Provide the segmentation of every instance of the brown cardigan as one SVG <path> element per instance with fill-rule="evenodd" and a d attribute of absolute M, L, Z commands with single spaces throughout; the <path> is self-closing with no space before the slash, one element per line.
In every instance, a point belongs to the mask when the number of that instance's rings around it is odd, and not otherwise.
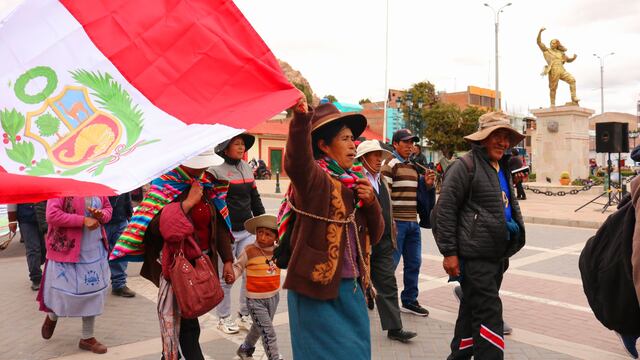
<path fill-rule="evenodd" d="M 345 226 L 314 219 L 297 214 L 291 237 L 292 254 L 283 288 L 292 290 L 309 297 L 321 300 L 337 299 L 339 289 L 341 269 L 346 240 Z M 290 125 L 284 166 L 293 187 L 293 202 L 298 209 L 321 217 L 335 219 L 344 219 L 353 212 L 355 198 L 353 190 L 346 188 L 326 174 L 315 162 L 312 153 L 310 114 L 295 113 Z M 357 210 L 356 219 L 361 247 L 365 261 L 368 265 L 371 245 L 379 241 L 385 228 L 379 203 L 375 201 Z M 361 261 L 358 261 L 360 274 L 366 274 Z"/>
<path fill-rule="evenodd" d="M 640 177 L 637 177 L 630 182 L 630 190 L 635 211 L 636 219 L 632 242 L 632 251 L 631 260 L 633 281 L 638 299 L 640 300 L 640 221 L 637 219 L 640 219 Z"/>
<path fill-rule="evenodd" d="M 143 240 L 145 248 L 144 262 L 140 272 L 141 276 L 159 286 L 160 275 L 162 277 L 163 269 L 160 260 L 160 251 L 163 249 L 164 241 L 160 231 L 160 223 L 162 216 L 162 209 L 152 220 L 148 227 Z M 213 216 L 211 222 L 211 230 L 210 249 L 209 256 L 212 262 L 214 269 L 218 271 L 217 263 L 219 254 L 223 262 L 233 262 L 233 255 L 231 245 L 233 241 L 232 235 L 223 218 L 214 206 L 209 203 Z M 190 186 L 176 198 L 174 202 L 179 202 L 184 200 L 189 192 Z M 173 251 L 176 245 L 172 247 L 164 247 L 165 251 Z M 204 196 L 210 198 L 209 191 L 205 189 Z M 187 241 L 184 246 L 189 246 Z M 169 258 L 173 257 L 170 252 Z"/>

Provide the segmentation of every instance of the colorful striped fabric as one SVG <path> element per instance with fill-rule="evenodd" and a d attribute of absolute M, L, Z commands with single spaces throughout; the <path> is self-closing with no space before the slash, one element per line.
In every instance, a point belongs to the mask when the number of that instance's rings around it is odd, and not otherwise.
<path fill-rule="evenodd" d="M 350 169 L 345 170 L 334 160 L 328 157 L 321 159 L 315 161 L 321 169 L 331 176 L 337 178 L 345 186 L 350 189 L 356 185 L 356 180 L 364 177 L 363 167 L 361 162 L 355 162 Z M 292 192 L 291 186 L 289 186 L 285 196 L 281 203 L 277 218 L 278 230 L 278 242 L 282 241 L 290 223 L 290 219 L 292 210 L 287 200 L 291 198 Z M 355 206 L 356 208 L 360 208 L 363 204 L 362 200 L 358 200 Z"/>
<path fill-rule="evenodd" d="M 110 260 L 122 259 L 128 261 L 142 261 L 144 252 L 143 238 L 149 224 L 156 214 L 166 205 L 170 203 L 195 180 L 181 168 L 178 167 L 152 181 L 151 186 L 145 197 L 136 210 L 128 226 L 118 240 L 110 256 Z M 206 189 L 213 189 L 211 200 L 216 208 L 224 218 L 228 228 L 231 230 L 231 224 L 228 209 L 226 205 L 226 197 L 228 189 L 228 182 L 217 180 L 213 182 L 204 173 L 197 181 Z"/>

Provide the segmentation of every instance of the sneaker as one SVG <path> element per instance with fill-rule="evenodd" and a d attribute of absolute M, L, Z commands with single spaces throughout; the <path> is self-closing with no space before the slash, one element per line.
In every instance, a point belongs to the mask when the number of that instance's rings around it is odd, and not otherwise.
<path fill-rule="evenodd" d="M 629 356 L 634 359 L 638 359 L 639 354 L 636 347 L 636 343 L 639 336 L 631 335 L 623 335 L 617 332 L 615 332 Z"/>
<path fill-rule="evenodd" d="M 237 319 L 237 323 L 238 327 L 241 327 L 248 331 L 250 331 L 251 328 L 253 323 L 251 317 L 248 315 L 243 315 L 239 314 L 239 316 Z"/>
<path fill-rule="evenodd" d="M 218 323 L 217 328 L 227 334 L 235 334 L 239 332 L 239 328 L 236 323 L 232 320 L 230 316 L 225 317 L 227 318 L 220 318 Z"/>
<path fill-rule="evenodd" d="M 255 347 L 245 347 L 243 343 L 238 349 L 235 354 L 242 360 L 249 359 L 253 359 L 253 357 L 252 356 L 255 350 Z"/>
<path fill-rule="evenodd" d="M 503 322 L 503 334 L 506 335 L 511 335 L 513 331 L 513 329 L 505 322 Z"/>
<path fill-rule="evenodd" d="M 31 290 L 36 291 L 38 291 L 40 287 L 41 283 L 40 281 L 33 281 L 31 285 Z"/>
<path fill-rule="evenodd" d="M 389 330 L 387 335 L 389 339 L 399 341 L 403 343 L 408 343 L 410 339 L 414 338 L 418 334 L 410 331 L 406 331 L 402 329 L 396 329 L 394 330 Z"/>
<path fill-rule="evenodd" d="M 113 295 L 127 298 L 135 297 L 136 293 L 132 290 L 126 286 L 122 287 L 124 288 L 112 289 L 112 293 Z"/>
<path fill-rule="evenodd" d="M 401 311 L 407 313 L 411 313 L 418 316 L 426 317 L 429 315 L 429 311 L 425 308 L 420 305 L 416 300 L 414 303 L 406 304 L 402 303 Z"/>

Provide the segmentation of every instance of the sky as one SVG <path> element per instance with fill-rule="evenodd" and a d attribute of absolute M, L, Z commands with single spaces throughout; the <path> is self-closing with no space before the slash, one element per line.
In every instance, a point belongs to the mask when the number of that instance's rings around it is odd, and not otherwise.
<path fill-rule="evenodd" d="M 577 61 L 564 66 L 577 79 L 577 93 L 582 105 L 600 112 L 600 62 L 593 54 L 616 53 L 605 58 L 604 75 L 604 111 L 618 111 L 636 114 L 636 104 L 640 97 L 640 0 L 512 0 L 512 4 L 500 14 L 499 48 L 500 84 L 503 108 L 512 113 L 527 114 L 529 110 L 549 106 L 547 78 L 539 75 L 545 63 L 536 41 L 538 30 L 544 26 L 543 40 L 547 45 L 552 38 L 558 38 L 568 50 L 567 55 L 578 54 Z M 342 102 L 356 103 L 365 97 L 378 102 L 385 98 L 385 40 L 387 17 L 387 0 L 324 0 L 320 1 L 288 0 L 235 0 L 236 4 L 277 57 L 287 62 L 305 76 L 318 96 L 332 94 Z M 389 89 L 404 89 L 420 81 L 432 81 L 438 91 L 464 91 L 468 85 L 495 88 L 494 12 L 484 5 L 484 0 L 388 0 L 388 46 L 387 81 Z M 570 100 L 568 85 L 560 82 L 556 103 L 562 104 Z M 15 6 L 20 0 L 0 0 L 0 16 Z M 485 0 L 497 9 L 508 2 Z"/>

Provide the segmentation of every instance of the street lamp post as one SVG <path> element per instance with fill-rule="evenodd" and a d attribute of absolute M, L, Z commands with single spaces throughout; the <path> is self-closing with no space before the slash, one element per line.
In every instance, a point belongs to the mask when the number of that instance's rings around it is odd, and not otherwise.
<path fill-rule="evenodd" d="M 604 59 L 608 56 L 613 55 L 616 53 L 612 52 L 611 53 L 601 56 L 596 54 L 592 54 L 599 59 L 600 63 L 600 78 L 601 82 L 600 86 L 601 94 L 601 114 L 604 113 L 604 105 L 603 84 L 603 79 Z"/>
<path fill-rule="evenodd" d="M 495 88 L 496 104 L 495 108 L 500 111 L 501 107 L 501 104 L 499 92 L 499 49 L 498 44 L 499 22 L 499 14 L 504 11 L 504 7 L 505 8 L 512 5 L 512 3 L 508 3 L 499 8 L 497 11 L 491 6 L 487 3 L 483 5 L 491 9 L 494 13 L 495 35 Z"/>
<path fill-rule="evenodd" d="M 405 96 L 405 98 L 404 102 L 406 106 L 407 112 L 407 124 L 404 124 L 408 127 L 412 127 L 411 118 L 412 120 L 413 100 L 413 95 L 409 90 L 408 92 Z"/>

